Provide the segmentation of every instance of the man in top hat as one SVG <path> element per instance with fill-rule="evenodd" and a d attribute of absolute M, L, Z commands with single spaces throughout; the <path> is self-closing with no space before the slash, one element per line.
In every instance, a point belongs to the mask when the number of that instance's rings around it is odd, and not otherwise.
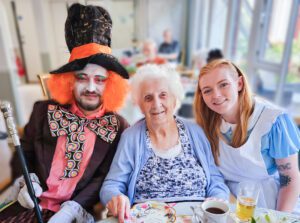
<path fill-rule="evenodd" d="M 90 213 L 91 209 L 98 201 L 100 188 L 107 173 L 116 150 L 120 135 L 128 125 L 124 119 L 114 112 L 122 106 L 128 89 L 127 80 L 129 76 L 126 71 L 111 54 L 111 35 L 112 21 L 107 11 L 100 7 L 75 4 L 69 8 L 65 28 L 66 43 L 71 53 L 69 63 L 54 71 L 50 72 L 52 74 L 48 82 L 48 87 L 53 100 L 37 102 L 34 106 L 29 123 L 25 126 L 24 135 L 21 141 L 27 160 L 29 170 L 36 196 L 38 197 L 44 220 L 51 223 L 91 222 L 95 221 Z M 14 184 L 18 186 L 17 203 L 0 214 L 0 219 L 7 219 L 3 222 L 33 222 L 34 217 L 33 204 L 24 181 L 21 176 Z M 13 168 L 13 174 L 16 178 L 21 175 L 20 168 Z M 13 167 L 17 167 L 19 163 L 16 157 L 12 159 Z"/>

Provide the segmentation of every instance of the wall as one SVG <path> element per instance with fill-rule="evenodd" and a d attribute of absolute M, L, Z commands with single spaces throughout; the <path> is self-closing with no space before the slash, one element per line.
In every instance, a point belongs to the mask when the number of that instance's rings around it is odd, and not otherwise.
<path fill-rule="evenodd" d="M 51 23 L 53 30 L 52 34 L 51 35 L 53 39 L 54 43 L 54 52 L 52 52 L 55 56 L 57 60 L 53 65 L 50 70 L 55 69 L 65 64 L 68 60 L 70 55 L 67 46 L 65 42 L 64 25 L 65 21 L 67 17 L 67 6 L 65 2 L 63 1 L 49 1 L 49 5 L 50 11 L 49 9 L 50 16 L 49 23 Z"/>
<path fill-rule="evenodd" d="M 85 2 L 88 4 L 98 5 L 103 7 L 108 10 L 111 16 L 113 21 L 112 38 L 112 49 L 124 48 L 132 47 L 132 41 L 134 37 L 134 1 L 130 0 L 118 1 L 96 0 L 90 0 Z M 67 15 L 67 6 L 76 1 L 70 1 L 48 0 L 49 9 L 49 13 L 50 17 L 48 21 L 53 31 L 51 36 L 54 43 L 53 46 L 54 52 L 51 52 L 50 55 L 55 55 L 54 58 L 57 60 L 53 62 L 53 57 L 52 59 L 52 64 L 51 69 L 54 69 L 64 64 L 68 61 L 69 57 L 69 53 L 65 42 L 64 25 Z M 85 4 L 81 1 L 77 1 L 79 2 Z"/>
<path fill-rule="evenodd" d="M 101 0 L 87 0 L 87 4 L 100 6 L 106 9 L 109 13 L 111 17 L 113 22 L 112 33 L 112 47 L 117 49 L 122 48 L 127 48 L 132 45 L 132 42 L 134 38 L 134 1 L 132 0 L 113 1 Z"/>
<path fill-rule="evenodd" d="M 157 43 L 161 43 L 163 41 L 163 37 L 162 33 L 166 28 L 170 28 L 172 30 L 174 38 L 183 43 L 185 35 L 186 20 L 187 16 L 186 16 L 186 5 L 188 1 L 176 0 L 166 0 L 162 1 L 158 0 L 152 0 L 148 2 L 148 21 L 149 19 L 148 27 L 149 31 L 148 32 L 150 37 L 154 39 Z"/>
<path fill-rule="evenodd" d="M 124 0 L 120 1 L 112 0 L 95 0 L 79 1 L 49 0 L 14 0 L 17 6 L 18 20 L 24 45 L 25 58 L 30 81 L 37 81 L 36 75 L 39 73 L 44 73 L 57 68 L 67 62 L 69 58 L 69 53 L 65 43 L 64 30 L 64 25 L 67 14 L 67 6 L 74 2 L 84 3 L 102 6 L 108 10 L 113 20 L 112 39 L 112 47 L 114 50 L 127 48 L 133 46 L 133 40 L 142 41 L 149 37 L 154 39 L 158 44 L 162 42 L 162 33 L 164 29 L 169 28 L 173 29 L 174 38 L 180 41 L 183 47 L 185 41 L 186 7 L 186 1 L 178 0 L 167 0 L 163 1 L 157 0 Z M 12 15 L 9 20 L 11 32 L 14 38 L 13 43 L 17 46 L 15 27 L 14 27 Z M 4 0 L 6 4 L 6 9 L 11 14 L 10 0 Z"/>
<path fill-rule="evenodd" d="M 48 0 L 13 0 L 16 6 L 17 16 L 17 20 L 21 34 L 21 39 L 23 43 L 25 58 L 30 82 L 37 82 L 36 74 L 47 72 L 54 67 L 58 66 L 59 62 L 55 50 L 55 35 L 53 35 L 53 25 L 52 21 L 51 8 Z M 17 39 L 17 33 L 11 4 L 11 0 L 3 0 L 4 6 L 7 16 L 14 49 L 20 52 L 19 43 Z"/>
<path fill-rule="evenodd" d="M 44 1 L 38 0 L 32 0 L 33 6 L 34 15 L 36 22 L 37 38 L 40 40 L 38 41 L 39 47 L 39 53 L 41 58 L 42 68 L 41 73 L 45 73 L 51 70 L 60 65 L 57 57 L 55 54 L 56 52 L 55 47 L 54 25 L 56 26 L 56 23 L 53 24 L 52 19 L 52 9 L 49 1 L 43 0 Z"/>
<path fill-rule="evenodd" d="M 158 0 L 137 0 L 135 5 L 136 13 L 135 28 L 138 41 L 142 41 L 148 38 L 153 39 L 159 45 L 163 40 L 163 31 L 168 28 L 172 30 L 174 39 L 178 40 L 181 44 L 181 46 L 185 46 L 187 15 L 186 17 L 187 7 L 187 1 L 177 0 L 166 0 L 162 1 Z"/>
<path fill-rule="evenodd" d="M 19 103 L 19 99 L 17 89 L 17 84 L 18 80 L 17 73 L 14 56 L 14 51 L 11 34 L 9 28 L 9 24 L 7 16 L 3 2 L 0 1 L 0 58 L 2 58 L 0 61 L 0 100 L 6 100 L 10 101 L 12 106 L 15 110 L 16 122 L 20 124 L 24 122 L 21 110 L 17 106 Z"/>
<path fill-rule="evenodd" d="M 36 18 L 34 13 L 33 4 L 34 2 L 31 0 L 15 0 L 17 12 L 19 27 L 20 27 L 21 37 L 23 44 L 24 53 L 27 70 L 28 76 L 29 81 L 37 81 L 36 75 L 42 71 L 42 63 L 40 53 L 40 45 L 38 36 L 37 31 L 36 21 L 40 18 Z"/>

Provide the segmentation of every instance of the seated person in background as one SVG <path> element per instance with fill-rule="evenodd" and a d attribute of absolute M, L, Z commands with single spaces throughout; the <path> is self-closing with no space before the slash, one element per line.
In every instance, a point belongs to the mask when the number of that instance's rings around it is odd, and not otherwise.
<path fill-rule="evenodd" d="M 207 51 L 207 49 L 200 49 L 194 53 L 192 63 L 193 61 L 193 68 L 197 76 L 197 78 L 199 74 L 201 69 L 208 63 L 216 59 L 220 59 L 223 58 L 223 55 L 220 49 L 214 49 Z"/>
<path fill-rule="evenodd" d="M 149 39 L 148 39 L 144 41 L 142 47 L 142 58 L 141 60 L 137 62 L 137 67 L 141 66 L 145 64 L 158 64 L 158 65 L 162 64 L 167 63 L 167 60 L 157 55 L 157 48 L 156 44 L 153 40 Z"/>
<path fill-rule="evenodd" d="M 171 30 L 167 29 L 163 32 L 163 35 L 164 41 L 159 47 L 159 55 L 164 58 L 168 60 L 170 62 L 177 62 L 178 60 L 179 55 L 180 51 L 180 47 L 178 41 L 174 40 L 173 39 Z"/>
<path fill-rule="evenodd" d="M 184 94 L 178 73 L 168 67 L 147 64 L 139 68 L 132 79 L 131 86 L 133 99 L 139 106 L 145 117 L 123 133 L 115 156 L 109 172 L 100 191 L 100 200 L 114 216 L 118 216 L 120 222 L 130 215 L 130 208 L 132 204 L 153 200 L 164 202 L 189 201 L 202 200 L 208 197 L 214 197 L 227 200 L 229 196 L 229 190 L 225 184 L 222 176 L 215 165 L 209 143 L 202 129 L 194 123 L 175 116 L 175 109 L 179 106 Z"/>
<path fill-rule="evenodd" d="M 202 49 L 198 50 L 193 53 L 192 60 L 192 67 L 195 71 L 196 70 L 197 75 L 198 75 L 201 69 L 201 68 L 205 66 L 207 62 L 207 56 L 208 54 L 207 49 Z"/>
<path fill-rule="evenodd" d="M 266 101 L 253 96 L 250 90 L 244 73 L 230 61 L 222 59 L 213 61 L 202 68 L 200 75 L 194 103 L 197 123 L 203 128 L 210 142 L 215 161 L 224 177 L 228 186 L 233 194 L 237 195 L 237 186 L 239 182 L 250 180 L 259 182 L 261 186 L 261 191 L 258 200 L 257 207 L 276 209 L 280 211 L 292 212 L 296 206 L 299 197 L 300 187 L 300 175 L 298 167 L 298 154 L 300 147 L 300 133 L 292 119 L 285 111 Z"/>
<path fill-rule="evenodd" d="M 44 222 L 53 223 L 94 222 L 91 212 L 93 207 L 99 200 L 98 193 L 111 164 L 121 134 L 128 125 L 126 121 L 114 112 L 123 104 L 128 88 L 128 73 L 110 53 L 110 35 L 112 24 L 110 16 L 106 10 L 97 6 L 86 6 L 75 4 L 69 8 L 65 27 L 67 47 L 71 53 L 69 63 L 52 72 L 48 84 L 52 100 L 36 102 L 28 124 L 25 126 L 24 135 L 21 140 L 36 196 L 39 197 L 39 204 L 42 209 Z M 33 207 L 33 202 L 30 197 L 21 175 L 20 163 L 15 153 L 12 163 L 14 178 L 20 177 L 18 181 L 24 183 L 16 184 L 17 190 L 16 198 L 18 202 L 4 210 L 0 215 L 0 222 L 34 222 L 35 217 Z"/>
<path fill-rule="evenodd" d="M 214 60 L 218 59 L 222 59 L 224 57 L 222 51 L 219 49 L 212 49 L 214 50 L 210 50 L 208 53 L 207 57 L 206 62 L 209 63 Z"/>

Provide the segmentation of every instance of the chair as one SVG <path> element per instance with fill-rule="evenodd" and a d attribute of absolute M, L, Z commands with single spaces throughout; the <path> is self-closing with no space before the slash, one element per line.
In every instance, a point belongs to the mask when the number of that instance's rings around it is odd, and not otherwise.
<path fill-rule="evenodd" d="M 183 47 L 179 53 L 178 57 L 178 61 L 180 66 L 184 66 L 186 58 L 186 53 L 184 48 Z"/>
<path fill-rule="evenodd" d="M 42 88 L 43 94 L 45 98 L 46 99 L 50 99 L 50 93 L 47 86 L 47 80 L 49 79 L 50 75 L 51 74 L 38 74 L 37 76 L 40 82 L 40 84 Z"/>
<path fill-rule="evenodd" d="M 2 113 L 0 111 L 0 169 L 3 170 L 0 175 L 0 195 L 6 187 L 10 184 L 11 180 L 11 172 L 10 161 L 12 156 L 13 150 L 13 149 L 9 143 L 7 130 L 4 117 Z"/>

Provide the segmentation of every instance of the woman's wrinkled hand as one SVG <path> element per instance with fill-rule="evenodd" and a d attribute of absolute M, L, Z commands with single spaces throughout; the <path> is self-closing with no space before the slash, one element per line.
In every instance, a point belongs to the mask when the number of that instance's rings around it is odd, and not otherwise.
<path fill-rule="evenodd" d="M 124 223 L 124 220 L 130 218 L 130 203 L 128 197 L 124 195 L 113 196 L 112 199 L 107 203 L 106 207 L 107 207 L 109 211 L 113 216 L 118 218 L 119 223 Z"/>

